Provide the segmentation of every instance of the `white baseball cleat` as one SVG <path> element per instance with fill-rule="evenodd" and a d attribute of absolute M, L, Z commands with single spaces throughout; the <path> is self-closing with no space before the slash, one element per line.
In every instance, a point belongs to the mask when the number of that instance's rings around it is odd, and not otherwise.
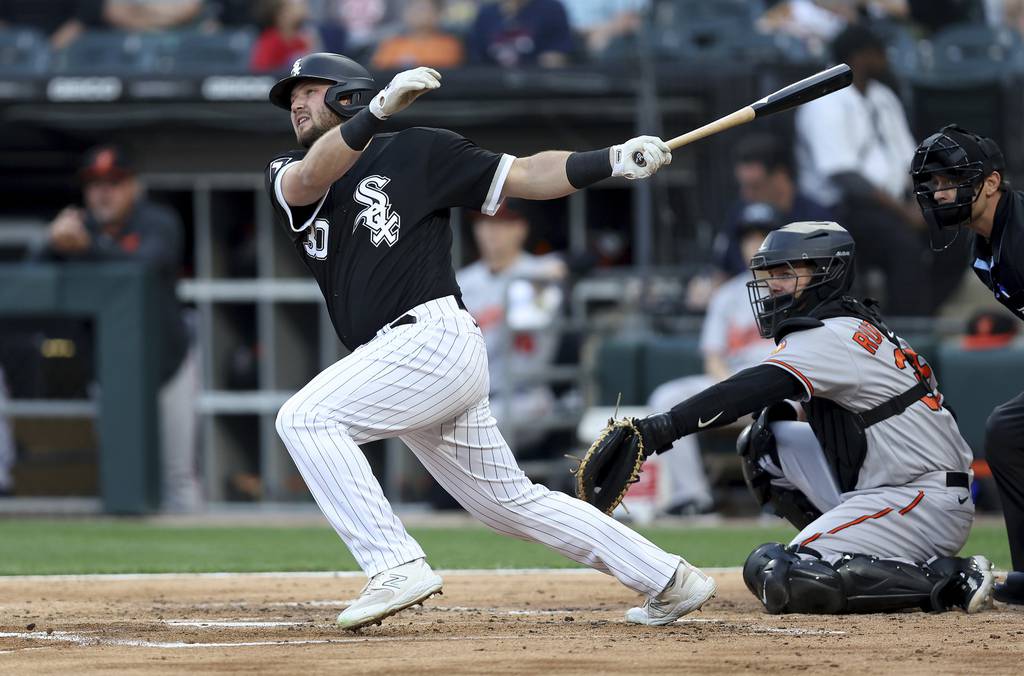
<path fill-rule="evenodd" d="M 635 607 L 628 610 L 625 617 L 627 622 L 648 625 L 664 625 L 671 624 L 684 615 L 699 609 L 714 596 L 717 588 L 714 580 L 697 568 L 690 565 L 684 560 L 679 565 L 675 573 L 664 590 L 655 597 L 649 597 L 642 607 Z"/>
<path fill-rule="evenodd" d="M 352 630 L 374 623 L 379 624 L 384 619 L 406 608 L 421 603 L 436 593 L 440 593 L 444 580 L 433 571 L 423 558 L 415 560 L 381 572 L 370 579 L 364 587 L 359 596 L 351 605 L 338 615 L 336 622 L 339 627 Z"/>

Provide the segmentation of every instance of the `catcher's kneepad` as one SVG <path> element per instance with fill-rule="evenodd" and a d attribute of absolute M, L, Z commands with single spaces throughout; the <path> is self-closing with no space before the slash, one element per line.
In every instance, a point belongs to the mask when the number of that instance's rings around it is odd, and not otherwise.
<path fill-rule="evenodd" d="M 846 610 L 847 598 L 840 575 L 831 565 L 816 558 L 802 558 L 794 552 L 794 546 L 786 547 L 779 543 L 767 543 L 757 548 L 748 556 L 743 569 L 743 577 L 747 587 L 762 603 L 768 612 L 773 614 L 794 613 L 838 614 Z"/>

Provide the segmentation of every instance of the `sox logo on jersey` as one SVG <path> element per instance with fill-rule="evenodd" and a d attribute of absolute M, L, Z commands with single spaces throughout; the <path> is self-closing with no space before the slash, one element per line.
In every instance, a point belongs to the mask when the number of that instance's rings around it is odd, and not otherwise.
<path fill-rule="evenodd" d="M 353 199 L 366 207 L 356 216 L 353 231 L 362 224 L 370 230 L 370 241 L 374 246 L 378 246 L 383 242 L 392 247 L 398 240 L 401 219 L 399 214 L 395 213 L 392 209 L 389 196 L 382 189 L 391 181 L 388 177 L 377 175 L 371 175 L 363 179 L 358 185 L 353 195 Z"/>

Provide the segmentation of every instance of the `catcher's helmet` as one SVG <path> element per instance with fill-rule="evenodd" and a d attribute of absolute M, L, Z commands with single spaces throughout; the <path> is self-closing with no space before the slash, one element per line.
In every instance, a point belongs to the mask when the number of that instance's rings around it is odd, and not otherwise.
<path fill-rule="evenodd" d="M 277 82 L 270 90 L 269 99 L 274 105 L 289 111 L 291 107 L 291 92 L 297 82 L 309 79 L 328 82 L 332 84 L 325 93 L 325 105 L 344 119 L 350 118 L 367 106 L 377 89 L 373 76 L 361 65 L 345 56 L 329 53 L 313 53 L 296 60 L 292 66 L 290 74 Z M 343 104 L 339 100 L 346 96 L 351 96 L 351 102 Z"/>
<path fill-rule="evenodd" d="M 783 320 L 807 315 L 820 305 L 849 291 L 853 281 L 854 240 L 846 230 L 835 222 L 811 222 L 790 223 L 768 234 L 759 250 L 748 264 L 755 278 L 747 284 L 749 299 L 762 337 L 773 338 Z M 790 278 L 807 278 L 806 284 L 800 293 L 771 294 L 769 270 L 788 265 Z M 813 264 L 813 270 L 808 273 L 798 272 L 794 266 L 803 263 Z"/>
<path fill-rule="evenodd" d="M 913 179 L 916 197 L 926 221 L 937 228 L 957 228 L 970 222 L 972 206 L 980 193 L 979 187 L 986 177 L 996 170 L 1002 174 L 1005 167 L 1003 155 L 997 144 L 992 139 L 979 136 L 952 123 L 925 139 L 915 151 L 910 172 Z M 955 199 L 949 202 L 941 203 L 935 199 L 935 192 L 956 189 Z"/>

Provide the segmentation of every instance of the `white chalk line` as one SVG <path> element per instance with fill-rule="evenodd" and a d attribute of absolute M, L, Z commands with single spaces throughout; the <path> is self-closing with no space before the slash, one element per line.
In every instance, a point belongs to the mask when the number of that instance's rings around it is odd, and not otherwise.
<path fill-rule="evenodd" d="M 320 579 L 329 578 L 366 578 L 362 571 L 282 571 L 280 572 L 212 572 L 190 573 L 115 573 L 36 575 L 22 575 L 0 576 L 0 584 L 6 581 L 125 581 L 171 579 L 197 579 L 266 578 L 271 577 L 300 579 L 305 578 Z M 497 575 L 504 576 L 533 575 L 555 575 L 604 574 L 588 568 L 505 568 L 503 569 L 439 569 L 435 571 L 439 574 L 452 577 Z M 740 573 L 743 567 L 735 567 L 703 567 L 703 571 L 712 574 Z"/>
<path fill-rule="evenodd" d="M 0 638 L 16 638 L 71 643 L 82 646 L 118 646 L 165 649 L 220 648 L 330 644 L 350 644 L 365 643 L 408 642 L 484 641 L 522 639 L 522 636 L 510 635 L 427 637 L 405 636 L 375 636 L 322 639 L 272 640 L 263 641 L 221 642 L 150 641 L 135 639 L 118 639 L 89 636 L 69 632 L 53 631 L 52 633 L 42 632 L 0 632 Z M 31 648 L 22 648 L 4 651 L 10 653 Z"/>

